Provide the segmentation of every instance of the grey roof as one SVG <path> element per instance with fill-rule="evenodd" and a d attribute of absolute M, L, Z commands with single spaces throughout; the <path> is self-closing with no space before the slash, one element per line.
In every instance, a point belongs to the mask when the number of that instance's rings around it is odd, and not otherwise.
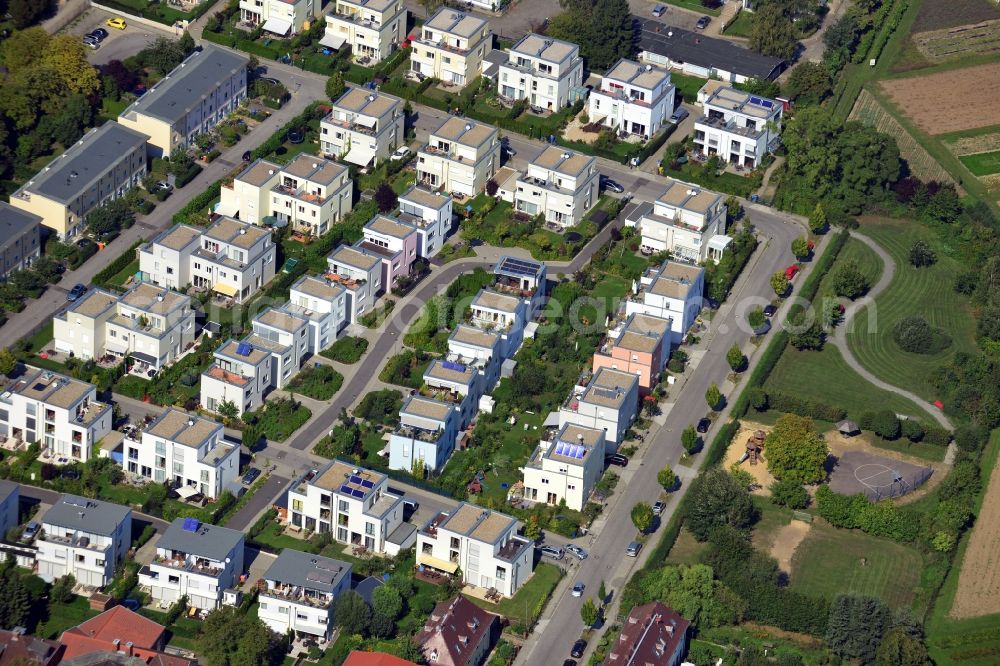
<path fill-rule="evenodd" d="M 328 593 L 333 592 L 345 576 L 350 576 L 351 564 L 343 561 L 307 553 L 286 547 L 267 570 L 263 577 L 268 580 Z"/>
<path fill-rule="evenodd" d="M 6 202 L 0 202 L 0 247 L 13 242 L 25 233 L 33 230 L 37 231 L 42 221 L 41 217 L 13 206 Z"/>
<path fill-rule="evenodd" d="M 135 112 L 161 119 L 172 124 L 182 118 L 216 88 L 221 81 L 246 67 L 249 61 L 247 56 L 211 45 L 205 44 L 200 52 L 196 51 L 136 102 L 122 112 L 122 116 Z"/>
<path fill-rule="evenodd" d="M 109 120 L 99 128 L 92 130 L 35 176 L 22 189 L 28 193 L 34 193 L 64 204 L 70 203 L 82 193 L 90 189 L 98 180 L 117 166 L 121 160 L 148 140 L 146 135 Z"/>
<path fill-rule="evenodd" d="M 354 586 L 354 591 L 362 596 L 362 597 L 369 606 L 373 604 L 373 595 L 375 590 L 384 584 L 382 580 L 373 576 L 368 576 Z"/>
<path fill-rule="evenodd" d="M 5 503 L 12 493 L 19 492 L 19 484 L 6 480 L 0 480 L 0 504 Z"/>
<path fill-rule="evenodd" d="M 755 52 L 727 40 L 715 38 L 664 24 L 655 20 L 633 17 L 634 23 L 638 23 L 640 31 L 639 50 L 664 56 L 675 62 L 689 63 L 696 66 L 723 70 L 754 78 L 773 80 L 784 70 L 785 61 Z"/>
<path fill-rule="evenodd" d="M 128 507 L 69 494 L 64 494 L 58 503 L 54 504 L 45 514 L 41 521 L 43 525 L 48 524 L 79 532 L 108 536 L 113 535 L 121 523 L 129 518 L 131 511 Z"/>
<path fill-rule="evenodd" d="M 157 543 L 157 548 L 169 550 L 174 550 L 220 562 L 224 560 L 236 547 L 242 545 L 245 536 L 240 531 L 204 523 L 199 523 L 197 531 L 189 531 L 184 529 L 185 518 L 179 516 L 171 524 Z"/>

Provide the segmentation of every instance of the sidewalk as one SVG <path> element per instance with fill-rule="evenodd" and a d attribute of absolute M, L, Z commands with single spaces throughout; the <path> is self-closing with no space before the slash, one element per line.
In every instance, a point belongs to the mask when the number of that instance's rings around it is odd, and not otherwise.
<path fill-rule="evenodd" d="M 730 0 L 723 5 L 720 16 L 713 19 L 703 33 L 707 36 L 713 37 L 728 38 L 723 35 L 723 29 L 742 9 L 742 2 L 739 0 Z"/>

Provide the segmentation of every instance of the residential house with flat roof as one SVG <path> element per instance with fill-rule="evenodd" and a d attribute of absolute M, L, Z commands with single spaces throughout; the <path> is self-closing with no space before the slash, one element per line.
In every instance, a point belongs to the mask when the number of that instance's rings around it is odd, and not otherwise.
<path fill-rule="evenodd" d="M 461 595 L 457 595 L 452 599 L 440 602 L 435 606 L 422 629 L 413 638 L 423 656 L 425 663 L 435 666 L 478 666 L 484 662 L 499 639 L 501 631 L 500 617 L 481 608 Z"/>
<path fill-rule="evenodd" d="M 139 185 L 147 173 L 146 143 L 148 135 L 109 121 L 100 127 L 89 131 L 78 141 L 63 152 L 10 196 L 10 204 L 14 207 L 41 218 L 41 224 L 51 229 L 60 240 L 72 239 L 84 231 L 88 214 L 109 201 L 122 197 L 134 187 Z"/>
<path fill-rule="evenodd" d="M 504 255 L 499 258 L 494 267 L 493 271 L 495 276 L 492 287 L 495 291 L 523 298 L 526 306 L 526 318 L 530 320 L 539 314 L 546 301 L 547 283 L 547 269 L 545 263 Z"/>
<path fill-rule="evenodd" d="M 332 105 L 331 111 L 320 123 L 320 150 L 323 155 L 363 167 L 369 166 L 376 167 L 383 161 L 388 160 L 397 147 L 405 144 L 405 112 L 402 100 L 394 96 L 360 87 L 350 87 Z"/>
<path fill-rule="evenodd" d="M 411 224 L 417 229 L 418 239 L 418 257 L 430 259 L 439 251 L 452 227 L 452 198 L 448 195 L 414 185 L 398 198 L 399 212 L 397 216 L 399 220 Z"/>
<path fill-rule="evenodd" d="M 636 374 L 639 378 L 639 389 L 641 394 L 647 395 L 659 381 L 659 377 L 669 359 L 671 344 L 671 319 L 633 311 L 626 319 L 617 321 L 601 344 L 593 358 L 592 369 L 594 373 L 603 367 Z"/>
<path fill-rule="evenodd" d="M 328 271 L 324 276 L 328 281 L 341 285 L 345 290 L 347 297 L 346 305 L 349 323 L 354 323 L 365 314 L 372 310 L 379 294 L 385 289 L 382 280 L 382 260 L 379 256 L 366 253 L 354 247 L 342 245 L 327 257 Z"/>
<path fill-rule="evenodd" d="M 460 396 L 444 391 L 427 390 L 433 397 L 417 394 L 407 397 L 399 413 L 400 424 L 390 436 L 389 445 L 389 468 L 413 471 L 421 466 L 426 471 L 434 471 L 442 469 L 454 450 L 460 426 Z"/>
<path fill-rule="evenodd" d="M 579 224 L 590 209 L 597 201 L 599 194 L 599 173 L 595 157 L 581 154 L 562 147 L 550 145 L 527 166 L 526 170 L 518 175 L 515 187 L 511 193 L 515 210 L 532 218 L 542 214 L 546 222 L 564 228 Z"/>
<path fill-rule="evenodd" d="M 602 78 L 600 88 L 591 92 L 588 99 L 588 112 L 591 122 L 597 122 L 618 132 L 624 132 L 641 137 L 644 142 L 657 134 L 668 122 L 674 110 L 675 102 L 675 88 L 671 82 L 670 72 L 666 69 L 621 58 Z"/>
<path fill-rule="evenodd" d="M 179 65 L 123 111 L 118 118 L 118 123 L 147 136 L 151 154 L 155 157 L 169 157 L 175 150 L 184 149 L 192 145 L 196 136 L 209 131 L 236 109 L 247 96 L 247 67 L 250 59 L 241 53 L 206 43 L 192 53 Z"/>
<path fill-rule="evenodd" d="M 156 542 L 156 554 L 151 562 L 139 570 L 139 584 L 147 591 L 154 602 L 169 606 L 186 594 L 189 607 L 204 610 L 214 610 L 223 604 L 225 591 L 237 588 L 244 570 L 244 534 L 240 531 L 206 523 L 194 518 L 177 517 Z"/>
<path fill-rule="evenodd" d="M 574 90 L 578 93 L 583 81 L 583 62 L 577 44 L 529 32 L 515 43 L 507 52 L 507 61 L 499 65 L 499 94 L 511 101 L 527 99 L 531 106 L 555 113 L 575 103 Z"/>
<path fill-rule="evenodd" d="M 298 279 L 290 289 L 288 303 L 281 307 L 285 312 L 304 319 L 308 321 L 308 350 L 310 354 L 317 354 L 332 345 L 340 336 L 348 323 L 347 302 L 347 292 L 341 285 L 317 276 L 305 275 Z"/>
<path fill-rule="evenodd" d="M 244 340 L 254 347 L 270 351 L 272 361 L 271 378 L 274 388 L 283 389 L 295 374 L 299 371 L 305 358 L 309 353 L 310 332 L 308 319 L 289 312 L 273 308 L 269 308 L 252 319 L 252 334 Z"/>
<path fill-rule="evenodd" d="M 0 280 L 6 280 L 11 271 L 28 269 L 40 255 L 41 249 L 40 227 L 44 221 L 42 217 L 16 207 L 6 202 L 0 202 Z"/>
<path fill-rule="evenodd" d="M 604 470 L 605 431 L 568 423 L 560 427 L 548 429 L 523 468 L 524 499 L 558 506 L 563 500 L 571 510 L 582 511 Z"/>
<path fill-rule="evenodd" d="M 239 302 L 244 302 L 256 294 L 273 279 L 275 274 L 276 252 L 270 230 L 223 215 L 205 230 L 182 225 L 171 228 L 139 248 L 140 271 L 142 280 L 169 288 L 183 290 L 190 286 L 211 291 Z"/>
<path fill-rule="evenodd" d="M 498 333 L 501 338 L 501 352 L 502 360 L 512 358 L 522 344 L 526 322 L 526 307 L 523 299 L 517 296 L 486 289 L 481 289 L 470 303 L 470 323 L 483 330 Z"/>
<path fill-rule="evenodd" d="M 635 374 L 602 366 L 592 376 L 583 378 L 573 390 L 561 408 L 559 414 L 559 425 L 573 424 L 604 431 L 608 452 L 613 452 L 622 441 L 626 432 L 634 420 L 638 411 L 639 377 Z"/>
<path fill-rule="evenodd" d="M 478 402 L 483 392 L 483 377 L 476 367 L 445 359 L 433 359 L 423 374 L 423 385 L 419 391 L 420 395 L 455 404 L 459 417 L 458 430 L 464 429 L 471 423 L 476 415 Z"/>
<path fill-rule="evenodd" d="M 37 574 L 48 583 L 67 575 L 73 575 L 78 583 L 93 588 L 102 588 L 110 582 L 118 566 L 123 563 L 131 544 L 131 525 L 132 511 L 128 507 L 69 494 L 65 494 L 40 517 L 41 530 L 35 542 Z"/>
<path fill-rule="evenodd" d="M 139 432 L 137 439 L 126 437 L 123 443 L 123 468 L 129 477 L 159 484 L 168 482 L 183 496 L 202 495 L 207 498 L 216 499 L 236 482 L 239 476 L 239 446 L 228 442 L 224 436 L 224 429 L 221 423 L 193 414 L 186 413 L 171 407 L 165 410 Z"/>
<path fill-rule="evenodd" d="M 641 235 L 641 249 L 644 253 L 651 254 L 668 251 L 676 258 L 698 264 L 708 258 L 716 262 L 731 239 L 725 235 L 727 210 L 724 198 L 721 194 L 679 181 L 669 179 L 666 189 L 653 203 L 653 208 L 643 215 L 638 224 Z"/>
<path fill-rule="evenodd" d="M 289 548 L 285 548 L 267 569 L 262 578 L 264 585 L 259 588 L 258 618 L 279 635 L 284 635 L 291 631 L 298 637 L 317 638 L 325 641 L 331 639 L 334 629 L 334 606 L 340 595 L 351 589 L 351 564 L 338 560 Z"/>
<path fill-rule="evenodd" d="M 703 101 L 703 115 L 695 121 L 694 144 L 696 150 L 709 156 L 717 155 L 722 159 L 741 168 L 756 169 L 766 156 L 776 150 L 779 144 L 783 106 L 781 102 L 728 87 L 719 87 Z"/>
<path fill-rule="evenodd" d="M 239 0 L 240 22 L 259 27 L 265 32 L 281 37 L 288 37 L 303 31 L 307 22 L 311 24 L 319 14 L 322 6 L 321 0 Z"/>
<path fill-rule="evenodd" d="M 626 316 L 639 313 L 670 320 L 670 344 L 679 345 L 694 323 L 704 304 L 704 271 L 703 267 L 666 260 L 661 266 L 648 268 L 641 277 L 639 284 L 634 286 L 633 293 L 625 303 Z"/>
<path fill-rule="evenodd" d="M 460 568 L 463 581 L 468 585 L 486 590 L 494 589 L 505 597 L 511 597 L 533 573 L 533 542 L 517 534 L 519 524 L 513 517 L 469 503 L 463 502 L 452 510 L 438 513 L 417 532 L 417 565 L 427 567 L 452 575 Z"/>
<path fill-rule="evenodd" d="M 500 166 L 500 143 L 498 131 L 495 127 L 471 119 L 448 116 L 441 126 L 431 132 L 427 143 L 418 151 L 417 164 L 417 183 L 433 190 L 470 197 L 484 191 L 487 181 L 495 176 Z"/>
<path fill-rule="evenodd" d="M 609 647 L 604 666 L 632 666 L 636 664 L 662 664 L 662 666 L 679 666 L 684 660 L 684 656 L 687 650 L 690 622 L 661 602 L 655 602 L 633 607 L 622 627 L 620 635 Z"/>
<path fill-rule="evenodd" d="M 492 32 L 488 21 L 475 15 L 462 12 L 447 6 L 443 6 L 424 22 L 411 46 L 411 70 L 424 76 L 438 79 L 447 84 L 466 86 L 482 73 L 484 60 L 492 49 Z"/>
<path fill-rule="evenodd" d="M 325 33 L 319 43 L 323 46 L 337 50 L 347 45 L 356 60 L 367 59 L 365 64 L 374 65 L 393 54 L 406 36 L 408 13 L 404 0 L 336 0 L 325 18 L 326 24 Z"/>
<path fill-rule="evenodd" d="M 381 282 L 387 292 L 396 285 L 397 280 L 410 275 L 414 263 L 418 258 L 419 235 L 415 226 L 390 216 L 379 214 L 364 226 L 362 239 L 355 244 L 354 248 L 372 256 L 378 257 L 382 261 Z"/>
<path fill-rule="evenodd" d="M 0 395 L 0 435 L 28 444 L 39 442 L 45 454 L 75 462 L 84 462 L 91 459 L 95 444 L 112 430 L 112 406 L 97 400 L 96 386 L 58 373 L 28 366 L 23 374 Z"/>
<path fill-rule="evenodd" d="M 247 412 L 255 410 L 263 404 L 265 394 L 272 386 L 272 355 L 271 350 L 262 346 L 258 346 L 247 340 L 240 342 L 230 339 L 215 351 L 213 364 L 200 375 L 200 404 L 202 408 L 212 412 L 219 413 L 224 403 L 232 403 L 240 416 Z"/>
<path fill-rule="evenodd" d="M 315 472 L 310 471 L 290 486 L 288 497 L 288 520 L 293 529 L 303 529 L 311 532 L 330 533 L 336 541 L 370 552 L 393 555 L 413 545 L 414 533 L 403 521 L 403 497 L 389 492 L 388 476 L 339 460 L 334 460 Z"/>
<path fill-rule="evenodd" d="M 483 393 L 488 393 L 499 379 L 500 366 L 503 360 L 501 335 L 497 332 L 485 331 L 479 328 L 465 324 L 458 324 L 448 337 L 448 351 L 446 359 L 451 362 L 468 366 L 475 369 L 480 375 L 480 384 Z"/>

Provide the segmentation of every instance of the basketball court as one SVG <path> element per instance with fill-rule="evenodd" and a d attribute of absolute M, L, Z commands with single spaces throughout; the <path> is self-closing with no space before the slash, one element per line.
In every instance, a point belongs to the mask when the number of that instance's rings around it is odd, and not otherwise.
<path fill-rule="evenodd" d="M 836 492 L 847 495 L 861 493 L 873 500 L 877 500 L 901 496 L 915 489 L 927 480 L 933 471 L 931 468 L 876 455 L 862 451 L 845 451 L 836 461 L 830 476 L 830 488 Z"/>

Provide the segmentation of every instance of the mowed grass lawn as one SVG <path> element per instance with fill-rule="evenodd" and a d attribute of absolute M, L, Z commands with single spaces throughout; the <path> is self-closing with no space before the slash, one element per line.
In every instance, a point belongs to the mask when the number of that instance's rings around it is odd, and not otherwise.
<path fill-rule="evenodd" d="M 471 601 L 485 610 L 506 616 L 512 624 L 525 623 L 525 619 L 534 612 L 541 599 L 550 599 L 553 591 L 563 575 L 563 570 L 558 566 L 547 563 L 539 563 L 536 567 L 532 576 L 511 598 L 505 599 L 496 604 L 471 596 L 466 597 Z"/>
<path fill-rule="evenodd" d="M 995 151 L 991 152 L 981 153 L 960 156 L 959 159 L 965 167 L 976 176 L 983 176 L 993 174 L 1000 172 L 1000 151 Z"/>
<path fill-rule="evenodd" d="M 854 355 L 865 368 L 886 382 L 912 391 L 930 401 L 937 398 L 929 379 L 933 372 L 960 351 L 975 352 L 975 323 L 966 298 L 956 293 L 953 288 L 955 277 L 964 267 L 955 259 L 946 255 L 942 242 L 933 232 L 914 222 L 870 220 L 863 221 L 860 231 L 879 243 L 896 262 L 896 272 L 891 284 L 876 300 L 876 308 L 867 308 L 858 314 L 847 336 L 848 343 Z M 916 354 L 903 351 L 893 340 L 892 330 L 895 323 L 903 318 L 920 315 L 933 326 L 941 328 L 951 336 L 953 344 L 947 349 L 934 354 Z M 937 251 L 937 263 L 930 267 L 918 269 L 908 263 L 909 248 L 918 240 L 923 240 Z"/>
<path fill-rule="evenodd" d="M 725 36 L 740 37 L 749 37 L 752 26 L 752 13 L 748 11 L 741 11 L 736 18 L 724 31 Z"/>
<path fill-rule="evenodd" d="M 912 603 L 923 565 L 922 557 L 917 550 L 888 540 L 869 536 L 857 530 L 838 529 L 816 521 L 806 537 L 798 547 L 792 557 L 791 589 L 797 592 L 831 599 L 840 593 L 877 596 L 893 608 L 906 608 Z"/>

